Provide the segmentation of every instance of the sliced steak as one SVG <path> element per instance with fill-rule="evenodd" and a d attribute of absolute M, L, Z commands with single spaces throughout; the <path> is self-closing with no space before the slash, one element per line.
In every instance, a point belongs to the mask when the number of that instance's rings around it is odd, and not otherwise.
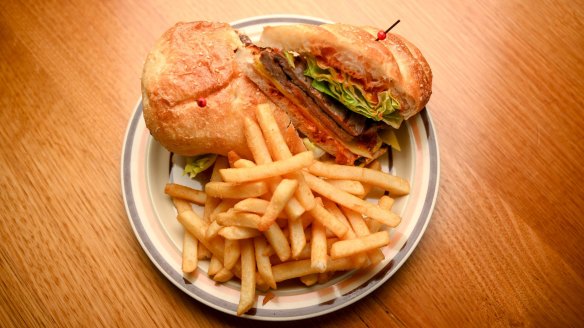
<path fill-rule="evenodd" d="M 296 60 L 293 68 L 283 54 L 275 54 L 274 59 L 282 68 L 290 80 L 312 98 L 317 105 L 331 117 L 336 121 L 339 126 L 352 136 L 358 136 L 362 134 L 365 128 L 366 122 L 366 117 L 353 112 L 349 110 L 343 105 L 336 100 L 312 87 L 312 83 L 313 79 L 304 75 L 306 65 L 303 60 Z"/>
<path fill-rule="evenodd" d="M 314 120 L 316 120 L 322 123 L 328 128 L 342 141 L 349 143 L 354 141 L 355 137 L 346 132 L 343 128 L 316 104 L 314 100 L 303 90 L 291 81 L 285 73 L 283 69 L 275 59 L 275 52 L 267 48 L 260 53 L 260 61 L 264 67 L 277 82 L 292 96 L 306 108 Z"/>

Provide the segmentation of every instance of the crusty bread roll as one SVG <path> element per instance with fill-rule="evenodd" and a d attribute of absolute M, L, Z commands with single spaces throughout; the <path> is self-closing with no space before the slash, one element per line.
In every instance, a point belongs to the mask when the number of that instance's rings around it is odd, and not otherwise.
<path fill-rule="evenodd" d="M 431 95 L 432 73 L 428 64 L 418 49 L 412 44 L 397 34 L 388 33 L 385 40 L 376 41 L 378 29 L 367 27 L 358 27 L 350 25 L 337 23 L 317 26 L 297 24 L 293 25 L 271 26 L 264 28 L 259 45 L 294 51 L 298 53 L 309 53 L 319 61 L 362 82 L 365 90 L 389 90 L 400 103 L 400 114 L 406 119 L 414 115 L 424 108 Z"/>
<path fill-rule="evenodd" d="M 246 143 L 243 122 L 244 117 L 255 117 L 255 107 L 261 103 L 269 103 L 268 99 L 239 69 L 234 59 L 235 52 L 242 44 L 236 31 L 229 24 L 208 22 L 193 22 L 191 23 L 178 23 L 163 34 L 148 55 L 144 65 L 142 79 L 142 92 L 143 112 L 146 125 L 153 137 L 168 150 L 177 154 L 187 156 L 209 153 L 225 155 L 231 150 L 246 158 L 252 158 Z M 285 113 L 274 107 L 276 118 L 289 141 L 298 139 Z M 206 101 L 206 107 L 199 107 L 196 101 L 203 97 Z"/>

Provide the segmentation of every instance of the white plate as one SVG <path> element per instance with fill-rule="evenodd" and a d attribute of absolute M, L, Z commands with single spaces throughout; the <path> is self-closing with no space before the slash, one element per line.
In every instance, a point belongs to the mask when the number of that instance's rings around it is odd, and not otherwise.
<path fill-rule="evenodd" d="M 411 193 L 396 200 L 393 210 L 403 218 L 401 224 L 391 231 L 392 243 L 382 249 L 386 259 L 373 268 L 340 274 L 326 284 L 313 286 L 309 288 L 294 284 L 285 284 L 274 292 L 278 296 L 262 306 L 263 294 L 259 294 L 257 304 L 244 317 L 261 320 L 289 320 L 302 319 L 322 315 L 343 308 L 364 297 L 386 282 L 403 264 L 419 242 L 429 221 L 436 200 L 439 180 L 439 152 L 435 133 L 429 113 L 426 109 L 406 122 L 398 132 L 398 137 L 402 150 L 393 152 L 393 165 L 389 167 L 387 159 L 384 164 L 384 170 L 408 179 L 411 185 Z M 221 311 L 235 315 L 239 296 L 239 283 L 234 281 L 218 285 L 206 275 L 208 261 L 200 261 L 199 268 L 193 276 L 184 278 L 181 268 L 182 228 L 176 219 L 176 212 L 170 200 L 163 192 L 165 183 L 172 181 L 196 186 L 197 182 L 183 176 L 181 164 L 171 164 L 169 152 L 152 139 L 143 121 L 141 100 L 139 100 L 127 129 L 122 152 L 121 173 L 122 192 L 130 222 L 141 245 L 156 267 L 173 283 L 184 292 L 203 303 Z M 280 15 L 255 17 L 231 23 L 234 27 L 247 34 L 253 40 L 257 40 L 264 26 L 269 25 L 297 23 L 320 24 L 327 22 L 320 19 L 301 16 Z"/>

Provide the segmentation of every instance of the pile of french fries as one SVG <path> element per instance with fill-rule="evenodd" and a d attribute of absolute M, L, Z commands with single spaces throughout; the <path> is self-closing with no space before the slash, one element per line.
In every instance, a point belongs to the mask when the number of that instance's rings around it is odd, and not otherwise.
<path fill-rule="evenodd" d="M 209 259 L 208 275 L 218 282 L 227 282 L 235 276 L 242 281 L 237 315 L 242 315 L 252 307 L 256 300 L 256 290 L 267 292 L 264 303 L 275 295 L 268 290 L 277 288 L 277 284 L 283 281 L 297 278 L 307 286 L 326 282 L 335 272 L 364 268 L 378 263 L 385 258 L 380 248 L 390 243 L 388 228 L 397 226 L 402 218 L 391 211 L 394 198 L 410 193 L 408 181 L 381 171 L 379 162 L 374 161 L 367 167 L 344 166 L 315 160 L 313 153 L 300 146 L 290 147 L 279 129 L 269 105 L 258 105 L 255 118 L 245 118 L 245 133 L 247 144 L 253 155 L 253 161 L 241 158 L 233 151 L 226 157 L 219 156 L 214 165 L 210 180 L 201 191 L 174 184 L 167 184 L 164 192 L 171 196 L 178 213 L 177 218 L 184 228 L 182 270 L 186 273 L 195 272 L 200 259 Z M 376 205 L 364 199 L 374 187 L 385 191 Z M 204 207 L 202 218 L 192 210 L 191 202 Z"/>

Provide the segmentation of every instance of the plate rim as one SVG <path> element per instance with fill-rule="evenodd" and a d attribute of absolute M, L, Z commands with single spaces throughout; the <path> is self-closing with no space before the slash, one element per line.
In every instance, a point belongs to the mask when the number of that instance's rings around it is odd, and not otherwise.
<path fill-rule="evenodd" d="M 395 265 L 389 263 L 383 269 L 375 275 L 384 274 L 381 279 L 370 279 L 374 284 L 358 295 L 349 299 L 341 304 L 318 311 L 292 316 L 262 316 L 246 314 L 240 317 L 265 321 L 290 321 L 311 318 L 324 315 L 344 308 L 365 297 L 382 285 L 397 272 L 413 252 L 422 238 L 432 217 L 439 191 L 440 173 L 440 154 L 439 145 L 433 120 L 427 108 L 424 108 L 419 114 L 424 125 L 427 136 L 430 159 L 430 170 L 428 186 L 425 192 L 423 204 L 428 202 L 428 195 L 432 193 L 429 206 L 424 205 L 423 212 L 419 215 L 418 220 L 425 220 L 421 226 L 415 225 L 404 245 L 392 259 L 392 261 L 399 257 Z M 144 237 L 135 226 L 130 206 L 136 206 L 134 200 L 130 199 L 126 189 L 131 188 L 131 174 L 127 174 L 126 168 L 129 168 L 132 152 L 128 152 L 128 144 L 131 150 L 133 145 L 128 138 L 132 132 L 134 137 L 138 123 L 142 116 L 142 97 L 140 96 L 131 114 L 124 136 L 120 162 L 120 175 L 122 195 L 127 216 L 136 238 L 151 261 L 163 275 L 177 287 L 198 301 L 219 311 L 235 316 L 235 311 L 220 306 L 205 299 L 188 290 L 170 275 L 158 260 L 164 261 L 166 265 L 171 265 L 159 254 L 159 260 L 152 254 L 142 238 Z M 229 23 L 236 28 L 242 28 L 253 25 L 272 23 L 296 23 L 301 22 L 322 24 L 330 21 L 310 16 L 278 14 L 279 15 L 270 15 L 254 16 Z M 125 181 L 126 175 L 130 177 L 129 181 Z"/>

